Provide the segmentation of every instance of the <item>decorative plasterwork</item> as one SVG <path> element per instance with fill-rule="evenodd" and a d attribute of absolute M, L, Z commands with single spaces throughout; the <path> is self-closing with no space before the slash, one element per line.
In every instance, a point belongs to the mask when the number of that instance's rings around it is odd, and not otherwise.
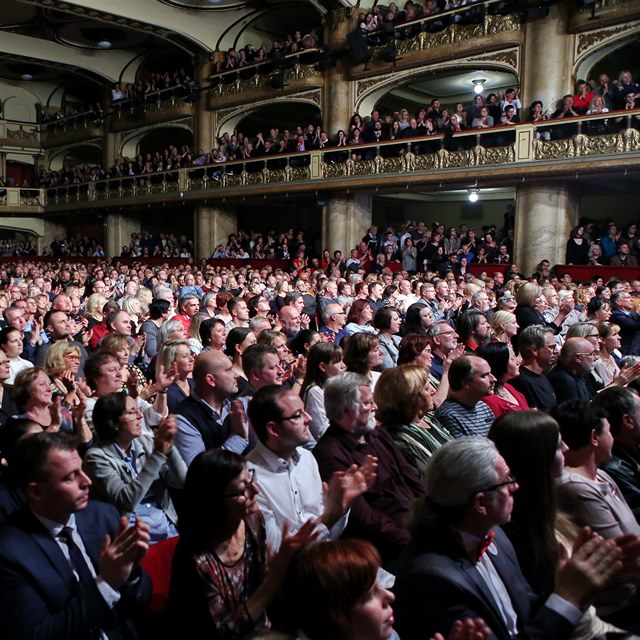
<path fill-rule="evenodd" d="M 390 89 L 417 78 L 423 77 L 431 72 L 440 72 L 450 69 L 460 70 L 462 68 L 481 66 L 510 71 L 519 76 L 520 56 L 520 47 L 514 47 L 504 50 L 458 58 L 454 61 L 422 66 L 417 68 L 400 71 L 394 71 L 378 76 L 356 81 L 356 96 L 358 103 L 367 95 L 386 86 Z"/>
<path fill-rule="evenodd" d="M 237 78 L 231 82 L 225 83 L 221 82 L 212 89 L 213 96 L 229 96 L 260 89 L 264 89 L 270 86 L 273 78 L 279 74 L 277 72 L 269 75 L 263 75 L 257 74 L 247 79 Z M 322 77 L 322 72 L 313 65 L 305 65 L 297 64 L 292 68 L 281 73 L 283 85 L 293 81 L 317 77 Z"/>
<path fill-rule="evenodd" d="M 352 14 L 351 8 L 342 7 L 334 10 L 330 11 L 324 15 L 322 21 L 323 25 L 327 25 L 332 29 L 336 29 L 339 25 L 345 21 L 350 19 Z"/>
<path fill-rule="evenodd" d="M 640 30 L 640 21 L 636 20 L 628 23 L 616 25 L 608 27 L 604 27 L 577 34 L 574 43 L 574 67 L 577 67 L 583 59 L 590 55 L 595 51 L 633 34 L 637 35 Z"/>

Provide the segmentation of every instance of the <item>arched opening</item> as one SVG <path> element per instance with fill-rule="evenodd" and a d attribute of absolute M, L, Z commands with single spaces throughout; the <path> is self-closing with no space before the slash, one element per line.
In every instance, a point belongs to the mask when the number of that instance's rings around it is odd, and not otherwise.
<path fill-rule="evenodd" d="M 287 129 L 293 133 L 298 126 L 305 127 L 310 124 L 317 126 L 323 122 L 319 107 L 309 103 L 288 101 L 271 104 L 257 109 L 238 120 L 235 129 L 247 136 L 254 137 L 261 131 L 266 138 L 272 128 L 277 128 L 281 132 Z"/>
<path fill-rule="evenodd" d="M 81 167 L 85 165 L 94 166 L 102 162 L 102 151 L 100 147 L 96 145 L 82 145 L 64 150 L 51 158 L 49 168 L 52 170 L 59 170 L 63 167 Z"/>

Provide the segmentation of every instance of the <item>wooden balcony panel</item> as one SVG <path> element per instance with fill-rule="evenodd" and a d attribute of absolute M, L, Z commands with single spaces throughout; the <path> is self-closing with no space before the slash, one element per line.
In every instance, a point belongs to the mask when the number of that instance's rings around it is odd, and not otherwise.
<path fill-rule="evenodd" d="M 237 105 L 246 102 L 251 102 L 268 97 L 267 91 L 279 95 L 296 93 L 309 89 L 314 89 L 322 87 L 324 83 L 323 74 L 315 66 L 297 64 L 292 68 L 281 71 L 283 78 L 283 89 L 274 89 L 271 83 L 273 77 L 279 72 L 273 72 L 267 75 L 256 75 L 248 79 L 242 79 L 238 77 L 228 83 L 220 83 L 214 86 L 206 93 L 209 109 L 218 109 Z"/>
<path fill-rule="evenodd" d="M 0 120 L 0 146 L 10 148 L 30 148 L 39 149 L 41 146 L 41 138 L 39 125 L 35 123 L 25 123 L 14 121 L 4 120 Z"/>
<path fill-rule="evenodd" d="M 104 127 L 90 126 L 64 129 L 57 129 L 51 128 L 43 133 L 44 141 L 44 147 L 51 148 L 68 145 L 80 142 L 87 142 L 93 140 L 101 140 L 104 134 Z"/>

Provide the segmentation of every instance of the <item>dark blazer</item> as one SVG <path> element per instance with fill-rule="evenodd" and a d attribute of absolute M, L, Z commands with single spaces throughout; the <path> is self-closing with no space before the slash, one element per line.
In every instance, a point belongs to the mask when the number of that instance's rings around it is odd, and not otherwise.
<path fill-rule="evenodd" d="M 610 322 L 620 326 L 621 346 L 621 351 L 623 355 L 640 355 L 640 316 L 637 312 L 626 313 L 621 310 L 617 309 L 612 311 Z"/>
<path fill-rule="evenodd" d="M 602 465 L 602 469 L 608 473 L 615 481 L 627 502 L 638 522 L 640 522 L 640 469 L 634 459 L 618 443 L 614 442 L 613 449 L 613 457 Z"/>
<path fill-rule="evenodd" d="M 561 402 L 569 400 L 578 400 L 587 403 L 595 396 L 596 391 L 589 388 L 586 375 L 580 376 L 575 376 L 560 363 L 549 373 L 548 378 L 554 391 L 556 398 Z"/>
<path fill-rule="evenodd" d="M 394 606 L 396 622 L 395 627 L 402 640 L 423 640 L 439 632 L 446 636 L 455 619 L 482 618 L 492 630 L 492 640 L 510 640 L 509 632 L 485 583 L 452 530 L 444 528 L 429 535 L 429 543 L 422 545 L 411 542 L 401 559 L 394 588 L 396 599 Z M 532 640 L 562 640 L 571 636 L 573 625 L 545 605 L 540 606 L 520 570 L 513 547 L 503 532 L 496 527 L 494 543 L 497 554 L 487 551 L 510 596 L 512 605 L 518 617 L 519 636 Z"/>
<path fill-rule="evenodd" d="M 151 595 L 151 585 L 148 576 L 138 569 L 133 578 L 120 589 L 121 599 L 113 609 L 109 608 L 96 586 L 82 587 L 75 578 L 70 565 L 60 548 L 48 532 L 29 510 L 25 509 L 18 512 L 0 532 L 0 637 L 16 640 L 59 640 L 63 638 L 91 639 L 99 637 L 99 630 L 105 631 L 110 640 L 129 640 L 137 637 L 131 611 L 144 607 Z M 97 573 L 100 551 L 106 534 L 114 535 L 118 525 L 119 515 L 112 506 L 90 501 L 86 509 L 76 514 L 77 528 Z"/>

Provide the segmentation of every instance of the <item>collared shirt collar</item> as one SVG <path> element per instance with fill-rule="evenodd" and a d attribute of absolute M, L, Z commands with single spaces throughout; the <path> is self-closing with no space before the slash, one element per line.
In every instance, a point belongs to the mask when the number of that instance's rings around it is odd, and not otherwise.
<path fill-rule="evenodd" d="M 61 533 L 64 527 L 69 527 L 75 532 L 77 532 L 77 527 L 75 519 L 75 514 L 71 514 L 67 522 L 63 524 L 53 520 L 51 520 L 34 512 L 31 513 L 39 520 L 53 538 L 57 538 Z"/>
<path fill-rule="evenodd" d="M 282 458 L 276 454 L 261 442 L 258 442 L 255 448 L 256 452 L 261 458 L 266 468 L 274 473 L 279 472 L 288 471 L 292 466 L 296 466 L 300 460 L 300 454 L 297 449 L 291 457 L 292 458 L 286 459 Z"/>

